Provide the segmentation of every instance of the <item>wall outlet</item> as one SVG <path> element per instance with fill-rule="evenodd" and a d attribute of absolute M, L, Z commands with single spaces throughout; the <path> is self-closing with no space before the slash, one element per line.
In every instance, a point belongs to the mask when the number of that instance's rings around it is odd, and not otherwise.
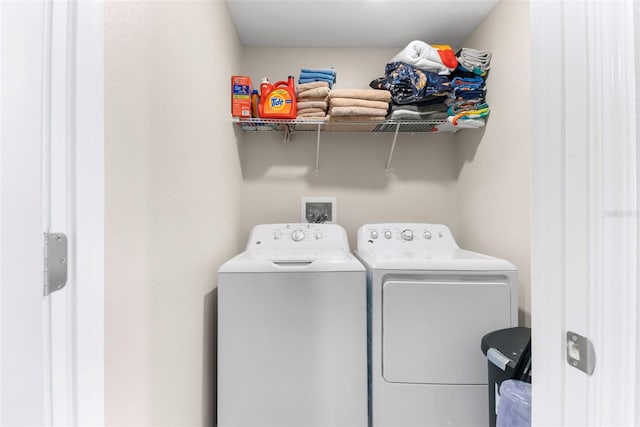
<path fill-rule="evenodd" d="M 336 223 L 337 213 L 336 197 L 302 197 L 301 210 L 301 222 L 305 223 Z"/>

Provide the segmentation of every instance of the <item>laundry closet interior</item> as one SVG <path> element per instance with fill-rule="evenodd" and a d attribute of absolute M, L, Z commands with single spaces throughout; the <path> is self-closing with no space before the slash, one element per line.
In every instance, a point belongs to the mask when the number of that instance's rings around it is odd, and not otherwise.
<path fill-rule="evenodd" d="M 532 131 L 528 2 L 504 0 L 487 2 L 490 12 L 459 41 L 421 38 L 424 42 L 492 51 L 486 98 L 492 112 L 485 127 L 449 133 L 399 133 L 390 160 L 393 132 L 321 132 L 319 146 L 316 132 L 297 132 L 286 142 L 282 132 L 244 132 L 230 120 L 229 76 L 250 75 L 255 89 L 264 75 L 274 82 L 298 74 L 303 67 L 336 67 L 336 88 L 367 88 L 371 80 L 384 75 L 384 64 L 416 36 L 396 45 L 369 46 L 366 36 L 344 27 L 340 44 L 326 46 L 320 38 L 311 43 L 289 29 L 280 12 L 286 7 L 304 9 L 301 2 L 273 2 L 272 16 L 263 16 L 287 43 L 274 44 L 268 33 L 258 45 L 242 43 L 226 1 L 145 2 L 107 2 L 105 6 L 105 166 L 106 170 L 105 347 L 105 408 L 107 424 L 213 424 L 215 409 L 217 270 L 227 260 L 244 249 L 253 225 L 300 222 L 301 197 L 336 197 L 337 223 L 346 229 L 351 249 L 355 249 L 357 228 L 364 224 L 396 222 L 446 224 L 461 247 L 508 260 L 518 269 L 519 325 L 530 326 L 530 264 Z M 333 34 L 331 22 L 346 13 L 356 22 L 352 2 L 326 2 L 324 16 L 300 13 L 298 18 Z M 387 9 L 390 22 L 372 24 L 371 34 L 394 34 L 414 2 L 397 11 L 393 2 L 373 1 L 366 7 Z M 447 2 L 433 2 L 435 7 L 450 7 L 447 26 L 456 27 L 456 7 Z M 433 25 L 429 16 L 425 16 L 423 26 Z"/>

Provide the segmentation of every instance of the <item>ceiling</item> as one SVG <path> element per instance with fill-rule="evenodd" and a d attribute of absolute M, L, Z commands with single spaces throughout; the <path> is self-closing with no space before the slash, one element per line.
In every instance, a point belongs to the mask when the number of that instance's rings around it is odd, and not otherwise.
<path fill-rule="evenodd" d="M 227 0 L 231 14 L 243 44 L 249 46 L 312 47 L 401 48 L 413 40 L 421 40 L 430 44 L 449 44 L 456 50 L 497 4 L 499 0 Z"/>

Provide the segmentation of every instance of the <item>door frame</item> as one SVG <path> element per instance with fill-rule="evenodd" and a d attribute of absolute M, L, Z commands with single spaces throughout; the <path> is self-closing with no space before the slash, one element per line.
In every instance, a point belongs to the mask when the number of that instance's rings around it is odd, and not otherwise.
<path fill-rule="evenodd" d="M 596 2 L 585 0 L 563 2 L 532 0 L 530 23 L 533 97 L 532 306 L 532 358 L 533 364 L 532 413 L 534 425 L 638 425 L 640 421 L 639 391 L 640 387 L 638 304 L 638 175 L 638 116 L 640 100 L 634 66 L 639 64 L 638 45 L 639 6 L 632 1 Z M 566 352 L 568 330 L 587 336 L 595 348 L 595 369 L 590 376 L 568 365 Z"/>
<path fill-rule="evenodd" d="M 67 78 L 70 96 L 70 133 L 69 154 L 71 174 L 70 178 L 72 198 L 71 224 L 76 231 L 72 256 L 76 259 L 74 273 L 76 287 L 71 302 L 73 314 L 70 326 L 75 345 L 71 355 L 74 368 L 73 409 L 72 425 L 105 425 L 104 346 L 104 204 L 105 197 L 104 182 L 104 5 L 102 0 L 67 0 L 71 20 L 70 31 L 71 52 Z"/>
<path fill-rule="evenodd" d="M 29 2 L 1 2 L 0 13 L 2 23 L 0 73 L 6 86 L 1 87 L 0 196 L 0 308 L 0 425 L 104 425 L 104 209 L 103 2 L 72 0 L 59 2 L 41 0 Z M 66 232 L 69 239 L 69 279 L 66 287 L 48 297 L 43 296 L 44 272 L 43 232 Z"/>

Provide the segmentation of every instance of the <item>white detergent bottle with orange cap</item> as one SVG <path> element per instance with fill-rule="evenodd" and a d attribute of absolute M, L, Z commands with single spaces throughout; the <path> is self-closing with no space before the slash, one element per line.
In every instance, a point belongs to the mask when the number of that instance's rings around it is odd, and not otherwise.
<path fill-rule="evenodd" d="M 297 106 L 295 94 L 295 85 L 293 76 L 289 76 L 287 81 L 279 81 L 271 85 L 266 77 L 265 77 L 260 85 L 260 91 L 259 114 L 260 118 L 287 119 L 295 119 L 297 115 Z"/>

